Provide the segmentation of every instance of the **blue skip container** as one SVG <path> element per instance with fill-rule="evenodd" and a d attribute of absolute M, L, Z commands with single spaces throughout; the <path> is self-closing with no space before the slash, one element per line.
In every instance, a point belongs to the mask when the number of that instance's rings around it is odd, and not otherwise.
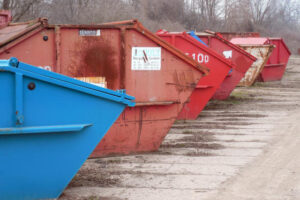
<path fill-rule="evenodd" d="M 76 80 L 66 76 L 51 72 L 20 62 L 15 57 L 8 60 L 0 60 L 0 199 L 7 200 L 52 199 L 60 197 L 59 196 L 112 125 L 119 116 L 126 106 L 134 106 L 134 97 L 126 95 L 124 91 L 114 91 Z"/>

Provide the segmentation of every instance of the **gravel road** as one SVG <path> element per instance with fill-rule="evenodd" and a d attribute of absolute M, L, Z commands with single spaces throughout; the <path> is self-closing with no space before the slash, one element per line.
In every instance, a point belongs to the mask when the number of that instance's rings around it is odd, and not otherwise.
<path fill-rule="evenodd" d="M 300 199 L 300 141 L 299 137 L 300 127 L 300 57 L 292 56 L 284 77 L 282 81 L 266 83 L 258 83 L 253 87 L 242 87 L 235 89 L 230 99 L 223 101 L 211 101 L 197 120 L 176 122 L 165 139 L 159 151 L 146 154 L 117 157 L 90 159 L 85 163 L 63 194 L 59 199 L 64 200 L 72 199 L 103 200 L 154 200 L 158 199 L 169 200 L 187 200 L 218 199 L 227 200 L 256 199 L 260 200 L 295 199 Z"/>

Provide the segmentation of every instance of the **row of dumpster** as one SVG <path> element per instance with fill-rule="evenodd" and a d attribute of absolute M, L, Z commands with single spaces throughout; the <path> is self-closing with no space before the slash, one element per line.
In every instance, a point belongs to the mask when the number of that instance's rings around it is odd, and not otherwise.
<path fill-rule="evenodd" d="M 2 115 L 0 119 L 0 199 L 49 199 L 58 197 L 88 157 L 99 157 L 155 151 L 159 148 L 175 120 L 196 119 L 210 99 L 226 100 L 237 86 L 250 86 L 256 81 L 267 81 L 280 80 L 283 76 L 290 53 L 288 49 L 281 38 L 264 38 L 256 34 L 230 33 L 230 42 L 225 34 L 210 31 L 200 32 L 170 32 L 163 30 L 152 33 L 136 20 L 106 23 L 97 25 L 52 25 L 44 18 L 22 23 L 10 23 L 11 17 L 10 12 L 4 11 L 0 15 L 0 80 L 1 84 L 0 107 Z"/>

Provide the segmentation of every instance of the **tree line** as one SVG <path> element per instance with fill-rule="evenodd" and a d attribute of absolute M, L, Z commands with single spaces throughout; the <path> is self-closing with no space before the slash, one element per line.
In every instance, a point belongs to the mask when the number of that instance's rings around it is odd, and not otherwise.
<path fill-rule="evenodd" d="M 172 31 L 179 31 L 192 30 L 201 31 L 206 30 L 234 32 L 260 32 L 262 36 L 270 36 L 283 37 L 292 51 L 296 51 L 300 46 L 300 34 L 298 34 L 300 29 L 300 2 L 296 0 L 196 0 L 25 0 L 2 0 L 2 9 L 7 9 L 12 10 L 14 22 L 29 20 L 38 17 L 48 17 L 49 23 L 60 24 L 93 24 L 105 22 L 132 19 L 134 18 L 140 20 L 150 31 L 155 31 L 162 28 Z"/>

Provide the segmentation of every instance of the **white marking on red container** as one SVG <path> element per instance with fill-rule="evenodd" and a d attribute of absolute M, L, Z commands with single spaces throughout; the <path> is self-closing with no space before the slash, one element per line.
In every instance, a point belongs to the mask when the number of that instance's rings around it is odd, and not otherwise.
<path fill-rule="evenodd" d="M 161 70 L 161 48 L 159 47 L 132 47 L 131 68 L 133 70 Z"/>
<path fill-rule="evenodd" d="M 223 51 L 223 53 L 224 57 L 228 59 L 231 58 L 232 58 L 232 50 L 227 50 L 229 51 Z"/>
<path fill-rule="evenodd" d="M 50 66 L 37 66 L 40 68 L 45 70 L 52 71 L 52 67 Z"/>
<path fill-rule="evenodd" d="M 101 33 L 100 29 L 80 29 L 79 31 L 79 35 L 82 36 L 100 36 L 101 34 Z"/>
<path fill-rule="evenodd" d="M 208 63 L 210 59 L 209 56 L 210 55 L 206 55 L 201 53 L 196 54 L 198 53 L 192 53 L 191 55 L 193 59 L 200 63 Z M 189 56 L 190 54 L 188 53 L 184 53 Z"/>

